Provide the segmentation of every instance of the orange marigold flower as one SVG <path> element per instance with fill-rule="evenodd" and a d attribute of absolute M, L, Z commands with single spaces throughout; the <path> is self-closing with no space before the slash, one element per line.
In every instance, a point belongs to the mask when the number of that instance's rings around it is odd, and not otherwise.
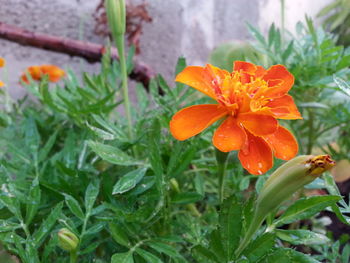
<path fill-rule="evenodd" d="M 50 83 L 51 82 L 57 82 L 65 75 L 65 71 L 58 67 L 54 65 L 42 65 L 40 66 L 31 66 L 26 69 L 26 72 L 28 72 L 32 78 L 34 80 L 39 81 L 46 75 L 48 75 Z M 21 80 L 29 85 L 29 81 L 26 75 L 26 73 L 25 73 L 21 75 Z"/>
<path fill-rule="evenodd" d="M 252 174 L 258 175 L 267 172 L 273 165 L 273 156 L 285 160 L 293 158 L 298 153 L 298 145 L 294 136 L 285 128 L 279 125 L 277 119 L 298 119 L 302 118 L 291 96 L 287 94 L 294 83 L 294 76 L 282 65 L 275 65 L 266 70 L 262 67 L 244 61 L 235 61 L 232 74 L 209 64 L 204 67 L 194 66 L 189 66 L 176 76 L 176 81 L 186 84 L 198 90 L 217 101 L 217 104 L 194 105 L 181 110 L 174 115 L 170 123 L 170 131 L 175 138 L 182 141 L 198 134 L 218 120 L 225 118 L 214 134 L 212 140 L 215 147 L 223 152 L 239 150 L 238 156 L 242 166 Z"/>
<path fill-rule="evenodd" d="M 5 66 L 5 60 L 4 59 L 0 57 L 0 68 Z M 3 87 L 5 85 L 0 79 L 0 87 Z"/>

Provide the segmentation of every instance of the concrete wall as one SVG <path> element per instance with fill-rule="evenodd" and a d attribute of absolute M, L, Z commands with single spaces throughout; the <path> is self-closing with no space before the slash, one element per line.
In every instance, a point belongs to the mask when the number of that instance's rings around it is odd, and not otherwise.
<path fill-rule="evenodd" d="M 190 64 L 202 65 L 207 60 L 209 52 L 220 43 L 234 39 L 245 40 L 250 38 L 245 25 L 246 21 L 265 30 L 273 23 L 280 24 L 280 0 L 148 0 L 148 9 L 154 23 L 145 25 L 143 35 L 141 39 L 141 53 L 140 58 L 158 72 L 164 75 L 167 79 L 171 79 L 178 56 L 185 56 Z M 105 41 L 93 33 L 94 22 L 92 16 L 99 0 L 0 0 L 0 20 L 8 23 L 17 25 L 30 30 L 78 39 L 83 39 L 101 44 Z M 56 53 L 18 45 L 4 40 L 0 40 L 0 55 L 7 60 L 6 74 L 0 73 L 0 79 L 5 80 L 13 97 L 18 99 L 24 92 L 17 82 L 22 71 L 28 66 L 36 64 L 52 63 L 65 68 L 70 67 L 77 71 L 97 72 L 99 64 L 88 64 L 83 60 Z M 286 0 L 286 27 L 292 31 L 296 22 L 303 19 L 305 12 L 313 16 L 321 8 L 332 0 Z M 140 3 L 143 0 L 132 0 Z"/>

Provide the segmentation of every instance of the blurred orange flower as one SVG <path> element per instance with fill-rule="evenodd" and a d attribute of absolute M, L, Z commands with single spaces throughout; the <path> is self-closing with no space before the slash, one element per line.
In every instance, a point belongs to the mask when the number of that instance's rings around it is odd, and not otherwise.
<path fill-rule="evenodd" d="M 298 145 L 294 136 L 285 128 L 279 125 L 277 119 L 298 119 L 302 118 L 291 96 L 287 94 L 294 84 L 294 76 L 282 65 L 275 65 L 266 70 L 262 67 L 247 62 L 235 61 L 232 74 L 209 64 L 204 67 L 194 66 L 188 66 L 182 72 L 178 74 L 175 81 L 181 82 L 198 90 L 217 101 L 218 104 L 195 105 L 182 109 L 174 115 L 170 123 L 170 131 L 175 138 L 182 141 L 198 134 L 218 120 L 225 118 L 213 135 L 213 143 L 216 148 L 223 152 L 239 150 L 238 157 L 243 167 L 252 174 L 257 175 L 265 173 L 273 166 L 273 156 L 285 160 L 293 158 L 298 153 Z"/>
<path fill-rule="evenodd" d="M 0 57 L 0 68 L 5 66 L 5 60 L 4 59 Z M 0 79 L 0 87 L 3 87 L 5 85 Z"/>
<path fill-rule="evenodd" d="M 50 83 L 51 82 L 57 82 L 65 75 L 65 71 L 58 67 L 54 65 L 42 65 L 40 66 L 31 66 L 26 69 L 25 73 L 22 74 L 21 79 L 25 83 L 29 84 L 29 81 L 26 75 L 26 72 L 28 72 L 30 76 L 31 76 L 33 80 L 39 81 L 46 75 L 48 75 Z"/>

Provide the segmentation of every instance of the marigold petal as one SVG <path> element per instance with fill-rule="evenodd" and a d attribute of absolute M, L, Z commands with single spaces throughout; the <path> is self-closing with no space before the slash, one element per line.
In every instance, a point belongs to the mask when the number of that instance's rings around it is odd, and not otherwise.
<path fill-rule="evenodd" d="M 211 80 L 211 76 L 208 76 L 208 74 L 205 68 L 198 66 L 188 66 L 181 72 L 177 75 L 175 81 L 180 82 L 187 85 L 192 87 L 212 98 L 216 99 L 215 91 L 214 90 L 212 86 Z"/>
<path fill-rule="evenodd" d="M 270 108 L 270 110 L 275 118 L 284 119 L 302 119 L 301 115 L 298 109 L 293 100 L 292 96 L 288 95 L 284 95 L 284 96 L 277 98 L 273 99 L 265 105 Z"/>
<path fill-rule="evenodd" d="M 65 75 L 65 71 L 58 67 L 59 66 L 51 65 L 42 65 L 40 67 L 42 74 L 47 74 L 49 77 L 50 82 L 57 82 Z"/>
<path fill-rule="evenodd" d="M 0 68 L 5 66 L 5 60 L 4 59 L 0 57 Z"/>
<path fill-rule="evenodd" d="M 295 157 L 298 152 L 298 144 L 295 138 L 291 132 L 285 128 L 281 126 L 279 126 L 275 133 L 269 135 L 263 136 L 270 145 L 273 150 L 275 157 L 284 160 L 289 160 L 294 157 Z"/>
<path fill-rule="evenodd" d="M 28 73 L 29 73 L 33 80 L 41 80 L 43 74 L 41 70 L 41 67 L 39 66 L 31 66 L 27 68 Z"/>
<path fill-rule="evenodd" d="M 292 87 L 294 83 L 294 76 L 282 65 L 274 65 L 269 68 L 266 72 L 266 74 L 261 78 L 264 80 L 269 83 L 269 88 L 265 92 L 265 96 L 267 97 L 276 98 L 274 97 L 279 97 L 286 94 Z M 283 82 L 275 81 L 277 80 L 281 80 Z"/>
<path fill-rule="evenodd" d="M 269 115 L 250 112 L 246 113 L 238 114 L 237 121 L 240 123 L 249 131 L 253 134 L 257 136 L 260 136 L 273 133 L 276 131 L 278 124 L 277 120 L 273 117 Z"/>
<path fill-rule="evenodd" d="M 5 85 L 1 80 L 0 82 L 0 87 L 6 86 Z"/>
<path fill-rule="evenodd" d="M 240 149 L 246 140 L 246 134 L 244 130 L 237 122 L 234 118 L 230 116 L 221 124 L 215 132 L 213 138 L 213 143 L 216 148 L 223 152 L 227 152 Z"/>
<path fill-rule="evenodd" d="M 216 104 L 206 104 L 204 105 L 196 105 L 185 108 L 176 113 L 172 118 L 170 125 L 170 130 L 173 136 L 177 139 L 182 141 L 187 139 L 198 134 L 215 122 L 226 115 L 227 115 L 226 109 Z"/>
<path fill-rule="evenodd" d="M 257 67 L 256 65 L 257 69 L 255 73 L 255 76 L 256 78 L 261 77 L 266 74 L 266 69 L 263 67 L 258 65 Z"/>
<path fill-rule="evenodd" d="M 250 173 L 254 175 L 260 175 L 267 172 L 273 165 L 273 160 L 272 151 L 269 145 L 263 138 L 255 136 L 247 132 L 247 145 L 239 151 L 238 157 L 243 167 Z"/>
<path fill-rule="evenodd" d="M 233 70 L 235 71 L 239 71 L 241 70 L 246 73 L 251 74 L 253 75 L 257 70 L 257 66 L 255 64 L 243 61 L 235 61 L 234 63 Z"/>

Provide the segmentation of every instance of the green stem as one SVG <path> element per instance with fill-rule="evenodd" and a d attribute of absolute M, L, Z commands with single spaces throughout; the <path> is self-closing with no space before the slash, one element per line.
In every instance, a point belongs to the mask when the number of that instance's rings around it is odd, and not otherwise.
<path fill-rule="evenodd" d="M 78 258 L 77 251 L 78 250 L 73 250 L 71 251 L 70 252 L 70 263 L 76 263 Z"/>
<path fill-rule="evenodd" d="M 314 140 L 314 113 L 312 109 L 309 109 L 308 111 L 309 115 L 308 126 L 309 126 L 308 133 L 308 141 L 306 154 L 311 154 L 313 146 Z"/>
<path fill-rule="evenodd" d="M 284 41 L 285 27 L 285 0 L 280 0 L 281 4 L 281 39 L 282 45 Z"/>
<path fill-rule="evenodd" d="M 236 257 L 237 259 L 250 242 L 252 239 L 254 235 L 260 227 L 263 222 L 265 218 L 265 215 L 261 215 L 256 209 L 253 219 L 250 224 L 246 233 L 242 241 L 241 241 L 239 246 L 235 252 Z"/>
<path fill-rule="evenodd" d="M 228 153 L 226 153 L 222 152 L 217 149 L 216 150 L 216 157 L 218 168 L 219 187 L 218 190 L 219 199 L 220 203 L 222 203 L 224 198 L 224 189 L 225 183 L 224 185 L 226 174 L 226 170 Z"/>
<path fill-rule="evenodd" d="M 118 35 L 118 36 L 115 40 L 118 51 L 121 70 L 122 80 L 122 87 L 124 102 L 125 112 L 128 124 L 128 130 L 129 138 L 133 140 L 132 123 L 129 95 L 128 88 L 128 77 L 127 73 L 125 56 L 124 45 L 124 35 Z"/>

